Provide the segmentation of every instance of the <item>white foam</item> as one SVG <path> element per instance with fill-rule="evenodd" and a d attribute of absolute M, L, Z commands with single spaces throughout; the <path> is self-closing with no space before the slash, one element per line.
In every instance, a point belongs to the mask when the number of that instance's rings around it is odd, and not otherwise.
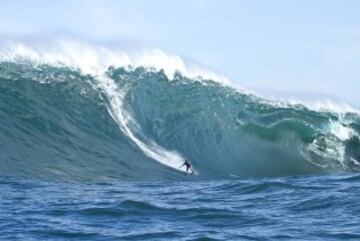
<path fill-rule="evenodd" d="M 336 137 L 342 141 L 345 141 L 349 139 L 355 134 L 353 130 L 350 128 L 344 125 L 337 121 L 330 120 L 330 133 L 331 133 L 336 136 Z"/>
<path fill-rule="evenodd" d="M 332 100 L 328 99 L 324 99 L 322 100 L 318 100 L 311 102 L 306 102 L 298 100 L 290 100 L 289 103 L 296 104 L 302 104 L 309 108 L 309 109 L 321 112 L 331 112 L 341 114 L 350 113 L 348 112 L 360 114 L 360 111 L 355 108 L 344 102 L 336 102 Z"/>
<path fill-rule="evenodd" d="M 83 42 L 73 41 L 59 41 L 46 46 L 34 47 L 21 43 L 9 43 L 3 46 L 0 51 L 0 61 L 9 61 L 24 60 L 39 64 L 60 65 L 78 69 L 85 74 L 97 75 L 105 72 L 110 66 L 115 67 L 135 68 L 140 67 L 144 67 L 158 71 L 163 70 L 169 79 L 172 80 L 177 72 L 191 79 L 202 80 L 212 80 L 227 85 L 231 82 L 225 77 L 217 74 L 212 71 L 200 67 L 193 63 L 187 63 L 179 56 L 168 54 L 158 49 L 145 49 L 132 54 L 127 53 L 119 49 L 110 49 L 100 45 L 96 46 L 87 44 Z"/>
<path fill-rule="evenodd" d="M 264 98 L 257 94 L 251 93 L 259 98 L 259 102 L 262 102 L 276 107 L 285 108 L 293 107 L 298 106 L 302 106 L 310 110 L 318 112 L 329 112 L 337 114 L 341 117 L 342 116 L 347 113 L 352 113 L 360 115 L 360 110 L 357 109 L 344 102 L 336 102 L 332 100 L 328 99 L 324 99 L 312 101 L 306 101 L 298 99 L 294 99 L 294 98 L 282 100 L 283 99 L 268 98 Z"/>

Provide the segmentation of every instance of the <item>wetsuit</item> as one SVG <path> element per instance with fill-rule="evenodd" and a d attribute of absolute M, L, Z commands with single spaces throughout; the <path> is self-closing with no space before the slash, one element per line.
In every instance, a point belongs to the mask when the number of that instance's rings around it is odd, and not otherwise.
<path fill-rule="evenodd" d="M 185 160 L 184 164 L 182 164 L 186 166 L 186 171 L 187 173 L 190 169 L 191 171 L 191 165 L 189 161 Z"/>

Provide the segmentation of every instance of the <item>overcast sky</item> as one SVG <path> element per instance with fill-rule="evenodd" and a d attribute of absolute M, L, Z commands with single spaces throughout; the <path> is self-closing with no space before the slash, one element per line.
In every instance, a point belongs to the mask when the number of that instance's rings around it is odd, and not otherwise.
<path fill-rule="evenodd" d="M 272 95 L 313 97 L 322 98 L 327 96 L 342 100 L 359 107 L 360 73 L 360 1 L 342 0 L 304 0 L 300 1 L 284 0 L 243 1 L 239 0 L 117 0 L 57 0 L 14 0 L 0 2 L 0 40 L 14 39 L 27 41 L 65 37 L 108 45 L 118 45 L 123 48 L 153 47 L 161 49 L 172 54 L 177 54 L 202 64 L 228 77 L 235 83 L 255 91 Z"/>

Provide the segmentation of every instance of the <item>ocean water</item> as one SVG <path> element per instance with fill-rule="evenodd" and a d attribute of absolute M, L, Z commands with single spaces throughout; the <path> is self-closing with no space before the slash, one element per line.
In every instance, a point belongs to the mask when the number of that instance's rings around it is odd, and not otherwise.
<path fill-rule="evenodd" d="M 282 101 L 268 100 L 233 86 L 221 77 L 200 69 L 188 67 L 176 57 L 168 57 L 158 52 L 132 59 L 101 48 L 80 50 L 67 45 L 58 53 L 33 49 L 21 46 L 0 53 L 0 239 L 9 240 L 318 240 L 360 239 L 358 198 L 359 194 L 360 146 L 360 116 L 358 111 L 346 106 L 310 106 Z M 191 160 L 196 175 L 186 175 L 182 164 L 185 158 Z"/>
<path fill-rule="evenodd" d="M 0 205 L 1 210 L 0 217 L 0 240 L 360 240 L 360 209 L 358 203 L 360 191 L 360 175 L 325 175 L 306 177 L 246 179 L 221 181 L 143 182 L 62 183 L 4 177 L 0 179 L 0 190 L 1 194 Z"/>

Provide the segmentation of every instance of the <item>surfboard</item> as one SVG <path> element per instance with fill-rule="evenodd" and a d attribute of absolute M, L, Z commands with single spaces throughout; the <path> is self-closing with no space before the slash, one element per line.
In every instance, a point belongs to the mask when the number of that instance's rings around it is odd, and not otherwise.
<path fill-rule="evenodd" d="M 186 175 L 196 175 L 198 174 L 196 170 L 192 167 L 191 171 L 189 174 L 186 170 L 186 167 L 184 166 L 182 166 L 177 169 L 177 170 L 184 173 Z"/>

